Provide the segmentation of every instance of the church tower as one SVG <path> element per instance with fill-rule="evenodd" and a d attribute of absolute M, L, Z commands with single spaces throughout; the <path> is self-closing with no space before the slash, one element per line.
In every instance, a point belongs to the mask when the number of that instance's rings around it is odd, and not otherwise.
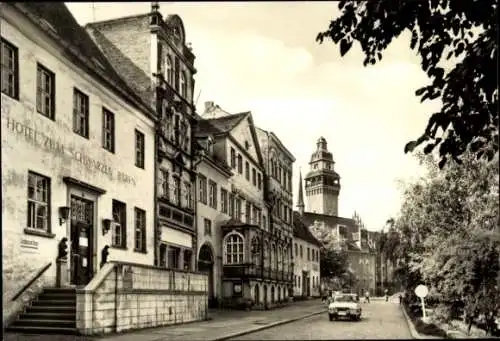
<path fill-rule="evenodd" d="M 327 150 L 327 143 L 324 137 L 320 137 L 317 142 L 317 149 L 311 156 L 309 173 L 305 177 L 305 187 L 307 200 L 306 211 L 309 212 L 334 216 L 338 216 L 338 198 L 340 190 L 340 176 L 334 170 L 334 163 L 332 154 Z"/>

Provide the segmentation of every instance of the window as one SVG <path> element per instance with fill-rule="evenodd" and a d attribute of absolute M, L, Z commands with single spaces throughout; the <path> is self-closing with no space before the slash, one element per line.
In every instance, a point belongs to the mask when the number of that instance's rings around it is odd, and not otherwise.
<path fill-rule="evenodd" d="M 173 178 L 173 194 L 174 198 L 173 199 L 173 203 L 176 205 L 181 205 L 181 182 L 179 177 L 175 176 Z"/>
<path fill-rule="evenodd" d="M 212 234 L 212 221 L 210 219 L 204 218 L 204 235 L 207 236 L 211 236 Z"/>
<path fill-rule="evenodd" d="M 168 200 L 169 198 L 169 172 L 163 169 L 160 169 L 159 176 L 159 183 L 160 187 L 159 196 Z"/>
<path fill-rule="evenodd" d="M 43 115 L 53 120 L 55 116 L 55 74 L 40 64 L 37 64 L 37 111 Z"/>
<path fill-rule="evenodd" d="M 310 249 L 308 246 L 307 251 L 307 260 L 310 261 L 311 259 L 310 253 Z"/>
<path fill-rule="evenodd" d="M 288 174 L 288 181 L 287 188 L 290 193 L 292 190 L 292 175 L 290 171 Z"/>
<path fill-rule="evenodd" d="M 254 167 L 252 170 L 252 184 L 255 186 L 257 186 L 257 182 L 256 171 Z"/>
<path fill-rule="evenodd" d="M 301 244 L 299 249 L 300 251 L 300 257 L 303 258 L 303 248 Z"/>
<path fill-rule="evenodd" d="M 135 218 L 135 246 L 134 251 L 142 252 L 146 252 L 146 212 L 143 210 L 136 207 L 134 208 Z"/>
<path fill-rule="evenodd" d="M 230 150 L 230 165 L 232 168 L 236 168 L 236 154 L 234 148 L 231 147 Z"/>
<path fill-rule="evenodd" d="M 210 180 L 209 183 L 209 206 L 215 209 L 217 209 L 217 185 L 214 181 Z"/>
<path fill-rule="evenodd" d="M 114 153 L 115 149 L 115 127 L 114 114 L 107 109 L 103 108 L 103 130 L 102 134 L 103 142 L 103 148 L 113 153 Z"/>
<path fill-rule="evenodd" d="M 239 264 L 243 263 L 244 259 L 244 247 L 243 238 L 240 234 L 232 233 L 225 238 L 225 244 L 224 242 L 225 250 L 225 255 L 226 253 L 225 262 L 227 264 Z"/>
<path fill-rule="evenodd" d="M 252 207 L 251 203 L 247 201 L 245 207 L 245 223 L 251 224 L 251 213 Z"/>
<path fill-rule="evenodd" d="M 228 213 L 228 193 L 226 189 L 221 188 L 221 209 L 222 213 Z"/>
<path fill-rule="evenodd" d="M 1 41 L 1 77 L 2 87 L 1 91 L 8 96 L 18 100 L 19 90 L 19 80 L 18 57 L 18 48 L 8 42 L 2 38 Z"/>
<path fill-rule="evenodd" d="M 250 180 L 250 168 L 249 163 L 247 160 L 245 163 L 245 177 L 249 182 Z"/>
<path fill-rule="evenodd" d="M 298 255 L 298 246 L 295 242 L 295 257 L 299 256 Z"/>
<path fill-rule="evenodd" d="M 188 209 L 193 209 L 192 192 L 192 188 L 190 183 L 188 182 L 184 182 L 184 203 L 185 207 L 190 208 Z"/>
<path fill-rule="evenodd" d="M 179 265 L 180 248 L 169 246 L 168 249 L 168 267 L 172 269 L 178 269 Z"/>
<path fill-rule="evenodd" d="M 180 94 L 186 99 L 187 99 L 187 95 L 188 89 L 187 84 L 187 80 L 185 72 L 181 72 L 180 75 Z"/>
<path fill-rule="evenodd" d="M 184 250 L 184 270 L 187 271 L 191 270 L 192 258 L 192 251 L 190 250 Z"/>
<path fill-rule="evenodd" d="M 257 185 L 258 183 L 258 188 L 259 190 L 262 189 L 262 180 L 260 172 L 258 175 L 258 181 Z"/>
<path fill-rule="evenodd" d="M 267 223 L 266 216 L 264 215 L 262 215 L 262 226 L 265 230 L 267 227 Z"/>
<path fill-rule="evenodd" d="M 112 200 L 112 215 L 114 224 L 112 231 L 112 247 L 125 248 L 127 244 L 126 241 L 126 204 L 116 200 Z"/>
<path fill-rule="evenodd" d="M 145 139 L 144 134 L 137 130 L 135 130 L 135 165 L 140 168 L 144 169 L 145 155 L 144 156 L 145 150 Z"/>
<path fill-rule="evenodd" d="M 166 80 L 169 85 L 174 86 L 174 73 L 172 59 L 171 57 L 167 55 L 166 62 Z"/>
<path fill-rule="evenodd" d="M 27 227 L 33 229 L 41 230 L 46 232 L 50 232 L 50 179 L 44 176 L 32 172 L 28 172 L 28 208 Z"/>
<path fill-rule="evenodd" d="M 167 248 L 166 244 L 161 244 L 159 248 L 159 266 L 162 267 L 167 267 Z"/>
<path fill-rule="evenodd" d="M 200 174 L 198 175 L 199 179 L 199 201 L 203 203 L 203 204 L 207 204 L 207 181 L 206 177 Z"/>
<path fill-rule="evenodd" d="M 178 57 L 176 55 L 174 58 L 174 87 L 176 91 L 179 91 L 179 87 L 180 69 L 180 61 Z"/>
<path fill-rule="evenodd" d="M 242 174 L 242 157 L 239 153 L 237 157 L 237 161 L 238 173 L 241 174 Z"/>
<path fill-rule="evenodd" d="M 234 220 L 235 216 L 235 209 L 234 204 L 235 198 L 233 193 L 230 193 L 229 195 L 228 206 L 229 214 Z"/>
<path fill-rule="evenodd" d="M 80 91 L 74 87 L 74 92 L 73 117 L 73 132 L 82 136 L 88 139 L 89 137 L 89 101 L 88 96 L 84 94 Z"/>
<path fill-rule="evenodd" d="M 239 221 L 240 221 L 242 217 L 241 200 L 242 199 L 236 198 L 235 201 L 235 217 L 233 217 Z"/>

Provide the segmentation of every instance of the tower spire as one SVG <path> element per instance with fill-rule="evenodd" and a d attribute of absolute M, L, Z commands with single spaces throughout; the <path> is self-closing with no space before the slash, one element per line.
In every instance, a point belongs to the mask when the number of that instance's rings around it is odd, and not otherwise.
<path fill-rule="evenodd" d="M 301 170 L 299 167 L 299 186 L 298 199 L 297 206 L 298 210 L 301 215 L 304 213 L 304 209 L 305 205 L 304 204 L 303 196 L 302 179 Z"/>

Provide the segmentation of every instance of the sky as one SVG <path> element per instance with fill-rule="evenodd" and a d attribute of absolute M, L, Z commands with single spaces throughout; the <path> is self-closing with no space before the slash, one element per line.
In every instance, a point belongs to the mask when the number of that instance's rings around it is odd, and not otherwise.
<path fill-rule="evenodd" d="M 358 212 L 368 230 L 380 230 L 389 218 L 397 215 L 401 202 L 400 180 L 409 180 L 423 173 L 412 154 L 404 155 L 404 146 L 409 140 L 416 139 L 424 130 L 430 114 L 440 107 L 437 102 L 421 104 L 414 92 L 429 81 L 420 67 L 419 57 L 409 47 L 409 34 L 404 34 L 392 43 L 385 52 L 382 61 L 373 66 L 363 67 L 363 54 L 356 42 L 347 56 L 341 57 L 337 46 L 330 41 L 320 44 L 315 41 L 316 33 L 327 29 L 329 22 L 339 14 L 336 2 L 298 2 L 177 2 L 159 3 L 162 15 L 177 14 L 182 18 L 186 32 L 186 41 L 191 43 L 196 56 L 195 95 L 198 112 L 202 114 L 205 101 L 213 101 L 226 111 L 233 112 L 251 111 L 255 124 L 261 128 L 275 133 L 295 157 L 293 182 L 294 190 L 294 206 L 297 199 L 299 171 L 304 175 L 309 171 L 309 161 L 319 137 L 324 136 L 335 160 L 335 169 L 341 177 L 341 189 L 339 199 L 339 216 L 351 217 L 354 211 Z M 79 24 L 150 12 L 150 2 L 124 3 L 66 3 Z"/>

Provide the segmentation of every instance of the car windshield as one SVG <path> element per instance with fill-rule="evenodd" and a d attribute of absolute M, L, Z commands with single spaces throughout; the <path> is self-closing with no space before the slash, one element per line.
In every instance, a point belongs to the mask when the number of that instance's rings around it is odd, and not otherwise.
<path fill-rule="evenodd" d="M 356 302 L 355 297 L 351 295 L 341 295 L 343 296 L 338 296 L 334 297 L 334 302 Z"/>

